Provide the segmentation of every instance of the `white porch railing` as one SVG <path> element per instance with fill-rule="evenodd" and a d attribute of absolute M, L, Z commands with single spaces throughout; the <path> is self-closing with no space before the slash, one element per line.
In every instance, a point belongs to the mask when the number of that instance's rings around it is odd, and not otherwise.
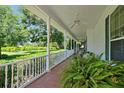
<path fill-rule="evenodd" d="M 34 80 L 38 78 L 45 73 L 46 73 L 46 60 L 47 56 L 40 56 L 42 57 L 37 57 L 29 59 L 13 62 L 12 62 L 5 64 L 1 64 L 0 67 L 0 87 L 7 88 L 13 88 L 24 87 L 30 83 Z M 70 56 L 75 52 L 73 50 L 69 50 L 67 51 L 63 51 L 58 53 L 52 54 L 50 56 L 50 69 L 52 68 Z"/>
<path fill-rule="evenodd" d="M 74 54 L 74 50 L 67 50 L 66 53 L 67 53 L 67 57 L 68 57 L 73 54 Z"/>

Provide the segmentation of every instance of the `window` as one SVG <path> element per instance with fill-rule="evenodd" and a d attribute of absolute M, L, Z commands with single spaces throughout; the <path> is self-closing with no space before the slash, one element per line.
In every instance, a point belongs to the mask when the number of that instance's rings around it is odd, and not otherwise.
<path fill-rule="evenodd" d="M 110 24 L 111 28 L 110 27 L 111 31 L 110 30 L 111 33 L 111 59 L 114 60 L 124 60 L 124 6 L 118 6 L 115 11 L 111 14 Z"/>
<path fill-rule="evenodd" d="M 122 61 L 124 60 L 124 38 L 123 40 L 119 40 L 111 42 L 111 47 L 112 45 L 111 50 L 111 58 L 112 60 L 116 60 L 119 61 L 117 60 Z"/>
<path fill-rule="evenodd" d="M 121 37 L 123 37 L 124 35 L 124 6 L 121 6 L 117 7 L 117 8 L 111 15 L 111 39 L 115 39 Z"/>

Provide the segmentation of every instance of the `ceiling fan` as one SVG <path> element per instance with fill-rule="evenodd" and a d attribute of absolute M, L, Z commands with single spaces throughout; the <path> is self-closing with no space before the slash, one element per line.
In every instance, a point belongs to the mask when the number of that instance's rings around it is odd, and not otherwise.
<path fill-rule="evenodd" d="M 77 13 L 76 16 L 75 20 L 73 22 L 70 27 L 72 29 L 74 26 L 79 25 L 80 25 L 80 20 L 78 19 L 79 13 Z"/>
<path fill-rule="evenodd" d="M 70 27 L 71 29 L 74 28 L 74 27 L 79 25 L 82 24 L 85 26 L 87 26 L 87 23 L 85 22 L 81 22 L 81 20 L 79 18 L 79 13 L 77 13 L 76 16 L 75 20 L 73 22 Z"/>

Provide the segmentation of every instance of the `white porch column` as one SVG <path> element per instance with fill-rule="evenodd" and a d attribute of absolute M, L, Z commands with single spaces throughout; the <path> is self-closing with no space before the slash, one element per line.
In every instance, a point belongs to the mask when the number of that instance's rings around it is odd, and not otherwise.
<path fill-rule="evenodd" d="M 76 43 L 76 54 L 77 52 L 77 41 L 75 41 Z"/>
<path fill-rule="evenodd" d="M 46 71 L 50 72 L 49 71 L 50 56 L 50 17 L 48 15 L 47 22 L 47 53 L 46 66 Z"/>
<path fill-rule="evenodd" d="M 74 49 L 74 55 L 75 53 L 75 40 L 73 41 Z"/>
<path fill-rule="evenodd" d="M 66 46 L 67 48 L 66 39 L 66 31 L 64 31 L 64 49 L 66 52 L 65 53 L 65 57 L 67 57 L 67 51 Z"/>
<path fill-rule="evenodd" d="M 70 43 L 71 47 L 71 51 L 72 49 L 72 36 L 71 39 L 71 45 Z"/>
<path fill-rule="evenodd" d="M 77 51 L 79 51 L 79 44 L 77 44 Z"/>
<path fill-rule="evenodd" d="M 78 45 L 78 52 L 79 50 L 79 43 Z"/>
<path fill-rule="evenodd" d="M 72 38 L 72 46 L 73 48 L 72 49 L 74 50 L 74 40 Z"/>
<path fill-rule="evenodd" d="M 77 40 L 76 42 L 76 54 L 77 52 Z"/>
<path fill-rule="evenodd" d="M 75 43 L 75 53 L 77 53 L 77 52 L 76 49 L 77 51 L 76 47 L 77 49 L 76 40 Z"/>
<path fill-rule="evenodd" d="M 64 30 L 64 49 L 66 52 L 66 32 Z"/>
<path fill-rule="evenodd" d="M 77 53 L 78 51 L 78 41 L 76 44 L 77 48 Z"/>

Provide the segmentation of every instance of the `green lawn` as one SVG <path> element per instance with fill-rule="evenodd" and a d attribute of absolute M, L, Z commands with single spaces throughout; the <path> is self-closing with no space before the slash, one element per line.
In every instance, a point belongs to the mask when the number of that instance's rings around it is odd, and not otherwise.
<path fill-rule="evenodd" d="M 46 55 L 46 51 L 40 50 L 33 50 L 31 51 L 25 51 L 11 52 L 2 52 L 2 54 L 6 54 L 9 56 L 5 59 L 1 59 L 0 62 L 0 64 L 6 64 L 4 63 L 14 62 L 14 61 L 26 59 L 35 57 L 42 56 Z M 56 53 L 64 50 L 62 48 L 61 50 L 51 51 L 51 53 Z"/>

